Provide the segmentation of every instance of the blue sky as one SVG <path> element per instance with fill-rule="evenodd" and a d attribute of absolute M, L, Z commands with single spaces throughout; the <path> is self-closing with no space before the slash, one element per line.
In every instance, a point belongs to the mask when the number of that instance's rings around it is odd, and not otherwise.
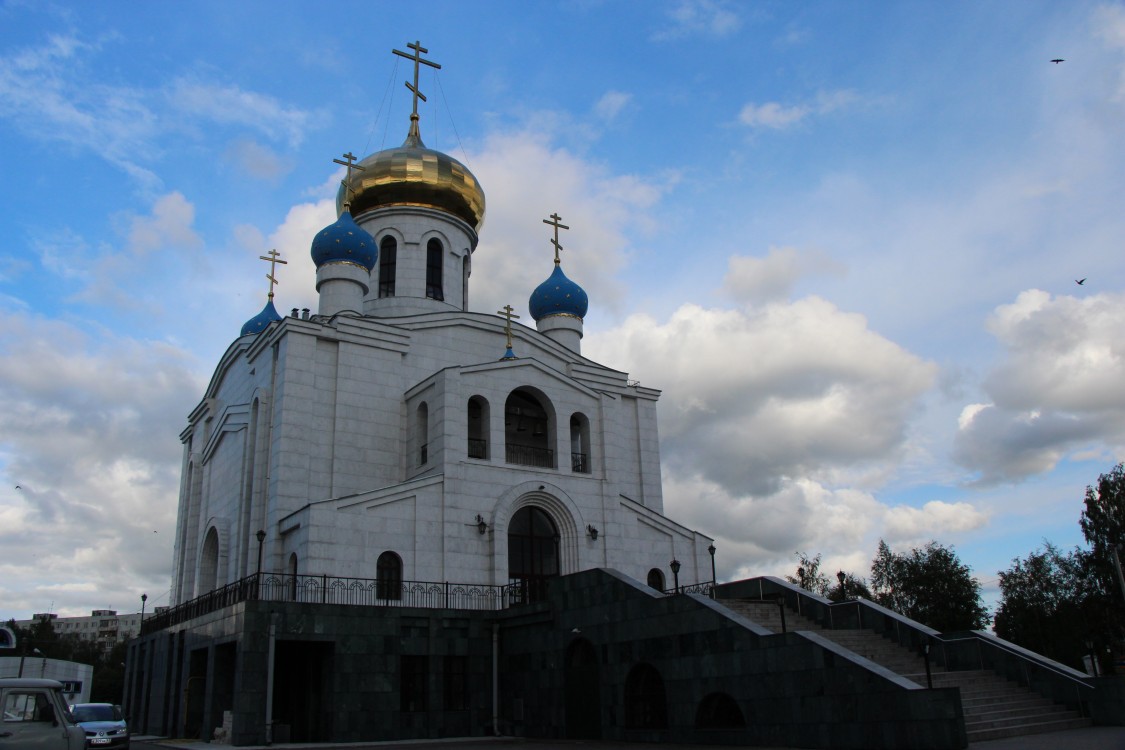
<path fill-rule="evenodd" d="M 471 283 L 470 308 L 489 313 L 510 302 L 525 319 L 528 294 L 551 270 L 552 251 L 542 218 L 557 211 L 566 222 L 564 268 L 591 296 L 583 352 L 663 392 L 660 408 L 666 511 L 717 539 L 720 578 L 793 571 L 796 550 L 823 554 L 827 567 L 866 575 L 880 537 L 902 552 L 931 539 L 953 545 L 996 600 L 996 572 L 1048 539 L 1065 548 L 1082 542 L 1077 523 L 1085 487 L 1125 456 L 1125 210 L 1125 4 L 1112 2 L 924 3 L 655 2 L 408 3 L 59 3 L 0 0 L 0 294 L 6 313 L 0 340 L 0 618 L 138 609 L 140 593 L 166 604 L 181 455 L 178 436 L 222 352 L 266 300 L 264 252 L 276 247 L 290 263 L 280 271 L 277 308 L 316 307 L 308 242 L 330 220 L 341 153 L 367 154 L 403 141 L 409 112 L 408 66 L 390 52 L 418 39 L 443 69 L 423 72 L 422 138 L 470 166 L 489 200 Z"/>

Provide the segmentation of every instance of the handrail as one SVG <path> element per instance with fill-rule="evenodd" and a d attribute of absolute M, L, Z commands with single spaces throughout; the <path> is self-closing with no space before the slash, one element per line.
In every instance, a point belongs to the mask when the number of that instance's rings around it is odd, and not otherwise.
<path fill-rule="evenodd" d="M 410 581 L 398 579 L 367 579 L 320 575 L 301 575 L 274 573 L 255 573 L 145 619 L 141 627 L 142 636 L 244 601 L 278 601 L 365 606 L 433 608 L 494 611 L 533 600 L 521 581 L 505 585 Z"/>
<path fill-rule="evenodd" d="M 770 595 L 780 596 L 792 608 L 832 629 L 860 628 L 878 633 L 901 645 L 923 651 L 926 645 L 931 645 L 930 660 L 939 655 L 932 646 L 940 646 L 940 664 L 952 672 L 958 664 L 966 664 L 963 646 L 975 641 L 976 660 L 982 668 L 1008 675 L 1045 695 L 1061 696 L 1068 685 L 1095 689 L 1079 672 L 1066 673 L 1069 668 L 990 634 L 979 631 L 964 631 L 946 636 L 940 632 L 866 599 L 857 599 L 834 602 L 775 577 L 763 576 L 758 578 L 719 585 L 716 589 L 717 598 L 764 598 Z M 837 615 L 848 612 L 855 606 L 854 621 Z M 1075 689 L 1080 710 L 1084 699 L 1081 689 Z"/>

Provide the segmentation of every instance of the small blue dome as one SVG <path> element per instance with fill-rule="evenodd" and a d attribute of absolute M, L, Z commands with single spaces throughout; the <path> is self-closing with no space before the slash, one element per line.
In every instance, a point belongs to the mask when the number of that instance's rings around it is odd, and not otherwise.
<path fill-rule="evenodd" d="M 588 296 L 580 286 L 566 277 L 557 263 L 551 276 L 534 290 L 529 299 L 529 311 L 536 321 L 554 315 L 569 315 L 583 319 L 588 309 Z"/>
<path fill-rule="evenodd" d="M 245 323 L 241 330 L 240 336 L 244 336 L 250 334 L 257 334 L 264 330 L 272 322 L 281 320 L 282 318 L 276 310 L 271 298 L 260 313 Z"/>
<path fill-rule="evenodd" d="M 329 263 L 350 262 L 361 266 L 370 271 L 374 268 L 378 252 L 374 238 L 355 223 L 349 211 L 344 211 L 334 223 L 321 230 L 314 238 L 311 248 L 312 258 L 317 268 Z"/>

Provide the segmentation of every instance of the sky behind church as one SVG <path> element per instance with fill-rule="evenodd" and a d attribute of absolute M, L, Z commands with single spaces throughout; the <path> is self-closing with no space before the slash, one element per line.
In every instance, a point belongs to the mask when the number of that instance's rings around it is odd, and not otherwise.
<path fill-rule="evenodd" d="M 717 539 L 719 578 L 793 572 L 796 550 L 823 554 L 826 566 L 866 576 L 880 537 L 902 552 L 932 539 L 954 546 L 995 600 L 998 572 L 1048 539 L 1066 549 L 1079 543 L 1083 489 L 1125 456 L 1125 4 L 1098 2 L 725 2 L 721 0 L 373 3 L 62 3 L 0 0 L 0 297 L 7 312 L 0 339 L 0 618 L 112 608 L 125 612 L 167 603 L 182 451 L 178 438 L 223 352 L 266 300 L 266 251 L 281 252 L 277 308 L 317 308 L 309 241 L 331 220 L 341 153 L 367 154 L 402 142 L 410 109 L 408 63 L 390 53 L 418 39 L 442 69 L 421 71 L 423 140 L 467 164 L 483 185 L 489 203 L 471 278 L 470 308 L 489 313 L 510 302 L 526 324 L 528 294 L 552 269 L 548 214 L 563 216 L 563 267 L 591 296 L 582 353 L 663 392 L 659 407 L 666 514 Z"/>

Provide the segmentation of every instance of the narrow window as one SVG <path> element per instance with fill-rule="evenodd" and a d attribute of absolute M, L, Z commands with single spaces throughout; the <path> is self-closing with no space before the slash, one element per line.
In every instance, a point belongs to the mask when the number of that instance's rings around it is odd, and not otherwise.
<path fill-rule="evenodd" d="M 395 282 L 397 255 L 397 243 L 394 237 L 388 236 L 381 241 L 379 253 L 379 271 L 378 294 L 379 298 L 395 296 Z"/>
<path fill-rule="evenodd" d="M 442 273 L 443 255 L 443 248 L 441 242 L 436 239 L 430 239 L 427 245 L 426 290 L 426 297 L 444 302 Z"/>
<path fill-rule="evenodd" d="M 488 445 L 489 415 L 488 402 L 480 396 L 474 396 L 469 399 L 468 406 L 468 436 L 467 454 L 469 458 L 485 459 L 489 457 Z"/>
<path fill-rule="evenodd" d="M 416 436 L 418 448 L 418 466 L 425 465 L 428 461 L 428 405 L 424 402 L 418 406 L 416 417 Z"/>
<path fill-rule="evenodd" d="M 663 593 L 665 586 L 665 581 L 662 571 L 656 568 L 653 568 L 648 572 L 647 579 L 648 586 L 658 591 Z"/>
<path fill-rule="evenodd" d="M 590 473 L 589 438 L 589 421 L 582 413 L 575 413 L 570 420 L 571 453 L 572 461 L 572 471 L 578 473 Z"/>

